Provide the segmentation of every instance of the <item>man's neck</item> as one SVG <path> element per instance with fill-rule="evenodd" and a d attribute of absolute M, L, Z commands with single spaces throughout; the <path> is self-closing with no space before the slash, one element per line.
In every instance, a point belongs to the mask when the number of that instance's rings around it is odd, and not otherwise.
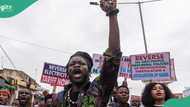
<path fill-rule="evenodd" d="M 90 82 L 88 81 L 85 82 L 80 84 L 73 84 L 72 87 L 72 91 L 76 92 L 79 91 L 80 91 L 84 89 L 85 86 L 86 88 L 86 85 Z"/>

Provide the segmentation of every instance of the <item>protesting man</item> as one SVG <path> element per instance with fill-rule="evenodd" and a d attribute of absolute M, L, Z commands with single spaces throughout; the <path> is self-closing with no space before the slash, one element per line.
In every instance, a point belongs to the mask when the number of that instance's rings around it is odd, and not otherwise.
<path fill-rule="evenodd" d="M 99 77 L 98 77 L 91 83 L 89 77 L 90 79 L 90 72 L 93 65 L 92 60 L 92 59 L 88 53 L 80 51 L 71 56 L 67 65 L 67 73 L 71 84 L 67 85 L 61 93 L 59 93 L 57 99 L 58 103 L 57 107 L 106 107 L 111 93 L 113 89 L 113 88 L 117 81 L 117 77 L 119 66 L 121 56 L 120 45 L 119 30 L 117 18 L 117 14 L 119 11 L 116 7 L 116 0 L 111 1 L 105 0 L 101 0 L 100 5 L 101 9 L 105 12 L 109 19 L 109 39 L 108 48 L 104 54 L 105 60 L 104 58 L 104 63 Z"/>
<path fill-rule="evenodd" d="M 27 89 L 21 89 L 20 91 L 19 89 L 18 95 L 19 107 L 32 107 L 32 102 L 31 101 L 32 97 L 32 93 Z"/>

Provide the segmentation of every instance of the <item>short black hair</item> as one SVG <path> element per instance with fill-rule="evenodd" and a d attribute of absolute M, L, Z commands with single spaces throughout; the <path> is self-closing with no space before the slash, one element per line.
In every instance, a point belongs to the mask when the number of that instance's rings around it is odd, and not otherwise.
<path fill-rule="evenodd" d="M 128 91 L 129 93 L 129 89 L 128 86 L 125 85 L 121 85 L 117 87 L 116 90 L 119 90 L 121 88 L 126 88 Z"/>
<path fill-rule="evenodd" d="M 87 62 L 88 66 L 87 64 L 89 71 L 90 72 L 93 65 L 93 61 L 90 55 L 86 52 L 80 51 L 78 51 L 72 55 L 69 60 L 66 66 L 67 71 L 68 69 L 68 65 L 72 57 L 76 56 L 80 56 L 84 58 Z"/>
<path fill-rule="evenodd" d="M 160 84 L 164 89 L 166 97 L 165 95 L 165 101 L 166 101 L 171 98 L 173 98 L 173 95 L 171 91 L 166 85 L 162 83 L 153 82 L 151 83 L 150 83 L 146 85 L 142 94 L 142 104 L 146 107 L 151 107 L 155 104 L 155 100 L 154 99 L 152 96 L 151 91 L 156 84 Z"/>

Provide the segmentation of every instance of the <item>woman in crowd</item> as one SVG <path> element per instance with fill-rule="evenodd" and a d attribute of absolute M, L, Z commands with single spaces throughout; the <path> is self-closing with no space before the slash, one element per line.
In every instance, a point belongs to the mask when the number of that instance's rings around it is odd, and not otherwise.
<path fill-rule="evenodd" d="M 164 84 L 160 83 L 150 83 L 146 85 L 142 94 L 142 104 L 146 107 L 163 107 L 164 103 L 169 99 L 173 97 L 173 95 L 169 88 Z"/>
<path fill-rule="evenodd" d="M 0 105 L 9 105 L 10 99 L 10 91 L 6 89 L 1 89 L 0 92 Z"/>

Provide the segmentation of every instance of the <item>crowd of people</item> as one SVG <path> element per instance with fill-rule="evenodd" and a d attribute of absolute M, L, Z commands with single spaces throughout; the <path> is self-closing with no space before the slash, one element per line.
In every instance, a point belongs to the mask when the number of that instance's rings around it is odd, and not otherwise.
<path fill-rule="evenodd" d="M 32 101 L 32 94 L 28 89 L 19 90 L 18 94 L 18 98 L 13 101 L 12 104 L 7 103 L 10 96 L 10 93 L 5 90 L 0 90 L 0 105 L 8 105 L 18 107 L 138 107 L 142 106 L 147 107 L 163 107 L 163 104 L 169 99 L 173 97 L 173 96 L 169 88 L 165 84 L 159 83 L 150 83 L 146 85 L 142 93 L 142 100 L 140 101 L 131 100 L 129 104 L 130 92 L 128 87 L 125 83 L 119 86 L 117 84 L 117 79 L 120 62 L 121 57 L 122 53 L 120 49 L 120 41 L 119 28 L 118 24 L 117 15 L 119 11 L 116 7 L 116 0 L 111 1 L 107 0 L 101 0 L 99 5 L 109 19 L 109 32 L 108 47 L 104 53 L 105 58 L 100 75 L 91 82 L 90 79 L 90 74 L 93 63 L 92 59 L 88 53 L 80 51 L 77 52 L 71 56 L 66 66 L 67 70 L 67 74 L 69 78 L 70 83 L 64 86 L 64 90 L 60 92 L 55 94 L 43 93 L 43 96 L 39 98 L 37 95 Z"/>
<path fill-rule="evenodd" d="M 122 85 L 118 86 L 114 86 L 113 90 L 107 95 L 103 95 L 106 97 L 101 96 L 102 93 L 98 93 L 98 89 L 92 90 L 87 90 L 93 87 L 97 87 L 95 86 L 91 86 L 91 84 L 95 85 L 99 85 L 97 83 L 95 84 L 91 83 L 89 87 L 85 86 L 84 90 L 79 90 L 74 93 L 81 94 L 80 92 L 84 93 L 82 94 L 83 98 L 79 98 L 82 96 L 77 96 L 77 98 L 75 99 L 70 99 L 74 97 L 70 97 L 71 95 L 66 95 L 66 90 L 63 91 L 58 93 L 54 93 L 50 94 L 48 91 L 44 91 L 41 95 L 35 95 L 33 101 L 32 98 L 32 92 L 27 89 L 23 89 L 19 90 L 17 99 L 14 99 L 12 103 L 10 103 L 10 93 L 6 90 L 0 90 L 0 107 L 163 107 L 165 102 L 169 99 L 174 97 L 170 89 L 165 84 L 161 83 L 151 82 L 146 85 L 142 93 L 141 99 L 140 100 L 136 99 L 130 99 L 130 91 L 128 87 L 124 82 L 126 82 L 125 80 Z M 96 104 L 96 100 L 101 101 L 99 102 L 104 102 L 103 105 L 99 105 L 98 101 Z M 69 100 L 66 97 L 70 96 Z M 76 105 L 80 104 L 80 106 Z"/>

